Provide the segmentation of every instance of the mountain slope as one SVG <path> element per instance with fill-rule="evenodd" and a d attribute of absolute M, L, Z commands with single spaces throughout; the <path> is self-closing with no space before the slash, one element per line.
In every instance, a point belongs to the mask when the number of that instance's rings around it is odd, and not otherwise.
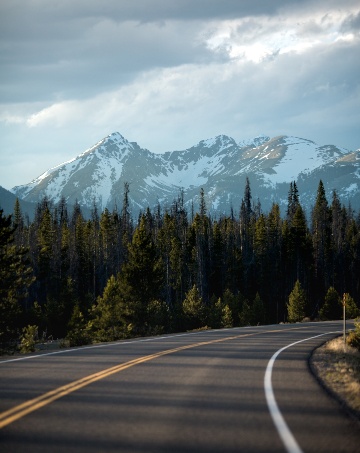
<path fill-rule="evenodd" d="M 11 192 L 0 186 L 0 209 L 3 209 L 5 215 L 13 214 L 16 200 L 17 197 Z M 27 202 L 19 199 L 20 207 L 23 214 L 27 214 L 30 220 L 33 220 L 36 207 L 36 203 Z"/>
<path fill-rule="evenodd" d="M 13 193 L 28 201 L 36 202 L 46 196 L 57 203 L 63 196 L 70 205 L 78 201 L 81 205 L 91 208 L 95 200 L 100 209 L 111 208 L 121 203 L 125 181 L 130 184 L 130 200 L 134 211 L 152 208 L 159 202 L 165 207 L 169 207 L 182 189 L 186 201 L 190 203 L 198 199 L 200 188 L 204 189 L 209 210 L 227 214 L 232 206 L 237 211 L 241 203 L 247 176 L 250 181 L 253 200 L 259 199 L 265 212 L 275 201 L 285 208 L 290 181 L 297 181 L 301 201 L 308 210 L 314 201 L 319 180 L 323 180 L 329 200 L 333 189 L 337 190 L 344 204 L 350 202 L 355 209 L 360 209 L 360 151 L 352 152 L 331 145 L 319 146 L 312 141 L 295 137 L 282 136 L 271 138 L 264 136 L 257 137 L 251 141 L 238 143 L 230 137 L 222 135 L 201 142 L 186 150 L 156 154 L 127 141 L 120 133 L 113 133 L 70 161 L 49 170 L 30 183 L 12 188 Z"/>

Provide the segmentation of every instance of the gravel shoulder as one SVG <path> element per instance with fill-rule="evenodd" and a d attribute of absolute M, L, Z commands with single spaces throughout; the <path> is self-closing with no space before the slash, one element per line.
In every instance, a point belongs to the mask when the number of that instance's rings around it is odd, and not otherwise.
<path fill-rule="evenodd" d="M 335 397 L 350 414 L 360 420 L 360 351 L 347 345 L 345 349 L 342 336 L 329 341 L 315 350 L 311 356 L 309 364 L 312 371 L 320 382 L 331 395 Z"/>

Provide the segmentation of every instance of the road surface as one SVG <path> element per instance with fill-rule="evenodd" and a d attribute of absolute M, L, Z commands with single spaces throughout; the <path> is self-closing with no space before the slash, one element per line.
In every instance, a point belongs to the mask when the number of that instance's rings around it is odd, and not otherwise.
<path fill-rule="evenodd" d="M 309 354 L 317 346 L 340 333 L 342 322 L 329 322 L 255 327 L 197 332 L 131 340 L 114 343 L 32 355 L 8 360 L 0 359 L 0 452 L 87 452 L 158 452 L 169 453 L 192 452 L 288 452 L 292 453 L 309 452 L 359 452 L 360 438 L 359 424 L 348 416 L 338 403 L 323 390 L 309 370 L 308 363 Z"/>

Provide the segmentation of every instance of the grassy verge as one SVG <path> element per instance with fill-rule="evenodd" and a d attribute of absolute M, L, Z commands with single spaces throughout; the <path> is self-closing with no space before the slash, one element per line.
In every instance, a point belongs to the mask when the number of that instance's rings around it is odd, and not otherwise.
<path fill-rule="evenodd" d="M 347 409 L 360 420 L 360 351 L 348 345 L 344 349 L 343 337 L 338 337 L 326 343 L 315 351 L 311 357 L 310 364 L 313 371 L 318 378 L 322 383 Z"/>

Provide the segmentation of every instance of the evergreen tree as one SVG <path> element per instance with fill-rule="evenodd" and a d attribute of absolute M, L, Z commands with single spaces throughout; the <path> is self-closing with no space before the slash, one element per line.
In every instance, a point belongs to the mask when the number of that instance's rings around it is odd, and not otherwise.
<path fill-rule="evenodd" d="M 186 296 L 183 302 L 183 312 L 185 316 L 186 328 L 190 330 L 206 326 L 206 308 L 200 293 L 195 284 L 193 286 L 186 295 Z"/>
<path fill-rule="evenodd" d="M 318 301 L 325 300 L 318 314 L 323 318 L 342 317 L 332 313 L 330 286 L 341 293 L 348 291 L 356 302 L 360 299 L 360 214 L 356 215 L 351 206 L 345 208 L 334 190 L 331 207 L 327 205 L 324 187 L 320 180 L 310 225 L 299 201 L 298 189 L 295 182 L 290 184 L 286 215 L 282 220 L 279 206 L 274 203 L 268 215 L 261 212 L 260 200 L 253 206 L 249 180 L 247 179 L 239 217 L 235 217 L 231 206 L 229 216 L 222 215 L 214 221 L 207 212 L 204 190 L 200 191 L 198 212 L 186 213 L 183 190 L 165 213 L 159 202 L 153 213 L 149 208 L 140 216 L 135 231 L 130 217 L 129 185 L 125 184 L 122 211 L 106 209 L 98 215 L 95 203 L 90 219 L 85 219 L 77 202 L 70 217 L 64 199 L 55 205 L 45 198 L 39 203 L 34 221 L 25 220 L 17 199 L 12 219 L 5 229 L 12 241 L 1 246 L 0 326 L 15 344 L 22 327 L 36 325 L 44 335 L 68 336 L 69 341 L 76 342 L 84 324 L 88 325 L 88 310 L 92 306 L 90 323 L 95 341 L 116 336 L 140 335 L 202 327 L 207 324 L 214 328 L 263 323 L 263 307 L 266 307 L 266 321 L 277 322 L 286 318 L 289 295 L 300 281 L 309 299 L 305 311 L 315 315 Z M 118 292 L 116 305 L 123 317 L 107 331 L 106 323 L 100 312 L 104 304 L 104 313 L 115 311 L 102 301 L 111 275 L 115 275 L 113 284 Z M 200 317 L 187 316 L 184 324 L 183 301 L 191 294 L 195 284 L 198 292 Z M 24 278 L 15 278 L 31 265 L 37 280 L 31 285 Z M 17 272 L 10 271 L 10 263 L 19 265 Z M 9 280 L 15 289 L 9 290 Z M 0 342 L 6 342 L 2 333 Z"/>
<path fill-rule="evenodd" d="M 133 325 L 131 325 L 130 309 L 128 302 L 123 298 L 121 284 L 118 278 L 111 276 L 108 281 L 104 291 L 103 295 L 98 297 L 96 304 L 93 305 L 90 312 L 90 319 L 87 328 L 87 334 L 92 341 L 114 341 L 131 335 L 133 330 Z"/>
<path fill-rule="evenodd" d="M 265 292 L 265 290 L 268 286 L 268 277 L 270 270 L 271 264 L 269 261 L 270 256 L 269 253 L 269 244 L 267 231 L 266 218 L 262 213 L 255 224 L 254 239 L 255 272 L 255 276 L 257 283 L 257 289 L 261 291 L 261 292 Z"/>
<path fill-rule="evenodd" d="M 220 297 L 216 299 L 216 296 L 212 296 L 211 301 L 210 299 L 209 313 L 208 322 L 210 327 L 214 329 L 218 329 L 222 327 L 222 318 L 223 310 L 224 306 Z"/>
<path fill-rule="evenodd" d="M 45 306 L 47 333 L 55 338 L 64 338 L 67 332 L 67 327 L 73 312 L 75 304 L 77 304 L 77 299 L 75 285 L 71 277 L 67 277 L 66 281 L 57 295 L 52 294 L 48 296 Z"/>
<path fill-rule="evenodd" d="M 196 213 L 192 226 L 194 230 L 195 238 L 195 243 L 192 251 L 194 266 L 194 281 L 200 292 L 201 297 L 203 298 L 205 302 L 208 302 L 209 296 L 208 285 L 209 281 L 210 265 L 209 242 L 209 233 L 210 225 L 208 217 L 204 214 L 203 215 Z M 206 212 L 205 208 L 203 208 L 203 212 Z"/>
<path fill-rule="evenodd" d="M 39 299 L 40 303 L 44 304 L 49 296 L 51 297 L 57 293 L 58 289 L 56 282 L 56 275 L 54 275 L 54 257 L 53 248 L 55 244 L 55 232 L 53 226 L 53 218 L 50 204 L 45 198 L 42 203 L 38 208 L 37 231 L 37 266 L 38 270 L 37 277 L 38 283 L 42 290 L 39 295 Z"/>
<path fill-rule="evenodd" d="M 151 300 L 147 308 L 147 315 L 148 335 L 157 335 L 165 333 L 169 330 L 170 322 L 170 315 L 169 306 L 164 301 L 156 300 Z"/>
<path fill-rule="evenodd" d="M 2 208 L 0 211 L 0 308 L 0 350 L 4 350 L 14 345 L 19 335 L 19 317 L 21 310 L 21 305 L 28 295 L 29 288 L 34 281 L 33 273 L 27 256 L 28 250 L 24 248 L 14 245 L 14 239 L 15 227 L 12 226 L 11 216 L 4 216 Z"/>
<path fill-rule="evenodd" d="M 360 300 L 360 271 L 359 273 L 360 265 L 360 226 L 356 223 L 355 219 L 349 219 L 346 229 L 346 255 L 345 259 L 347 271 L 345 275 L 345 283 L 344 287 L 346 291 L 351 292 L 357 300 Z"/>
<path fill-rule="evenodd" d="M 315 287 L 318 297 L 321 297 L 324 292 L 324 288 L 330 286 L 330 271 L 329 266 L 330 262 L 331 238 L 331 221 L 330 211 L 326 197 L 323 182 L 320 180 L 318 188 L 316 201 L 312 213 L 312 232 L 314 255 L 314 262 L 316 283 Z"/>
<path fill-rule="evenodd" d="M 231 310 L 229 306 L 227 305 L 225 305 L 222 309 L 221 323 L 221 327 L 225 328 L 229 328 L 233 327 L 233 319 Z"/>
<path fill-rule="evenodd" d="M 331 208 L 331 238 L 332 260 L 331 274 L 333 286 L 343 289 L 346 287 L 346 278 L 347 270 L 346 255 L 347 251 L 346 242 L 346 230 L 348 219 L 346 209 L 342 207 L 336 191 L 334 190 L 333 192 Z"/>
<path fill-rule="evenodd" d="M 25 353 L 30 353 L 35 351 L 35 346 L 38 339 L 38 327 L 35 325 L 28 325 L 22 329 L 22 334 L 20 338 L 21 341 L 20 346 L 20 352 Z"/>
<path fill-rule="evenodd" d="M 268 321 L 278 323 L 281 318 L 282 320 L 280 313 L 282 306 L 281 300 L 283 299 L 283 284 L 284 276 L 283 267 L 284 257 L 282 253 L 283 240 L 282 231 L 282 220 L 280 214 L 280 209 L 279 205 L 274 203 L 267 218 L 268 263 L 268 277 L 266 291 L 263 293 L 264 301 L 267 307 L 267 313 Z"/>
<path fill-rule="evenodd" d="M 252 317 L 252 310 L 248 300 L 246 299 L 245 299 L 242 304 L 242 308 L 239 316 L 240 324 L 240 326 L 249 326 L 251 325 Z"/>
<path fill-rule="evenodd" d="M 360 310 L 357 306 L 354 300 L 350 295 L 349 293 L 345 293 L 344 296 L 345 307 L 346 315 L 346 319 L 353 319 L 359 316 L 360 316 Z"/>
<path fill-rule="evenodd" d="M 287 216 L 287 220 L 291 223 L 293 219 L 295 213 L 300 203 L 299 202 L 299 196 L 297 186 L 295 181 L 290 183 L 290 187 L 288 196 L 288 200 L 287 213 L 286 211 Z"/>
<path fill-rule="evenodd" d="M 24 218 L 24 217 L 21 210 L 20 203 L 18 198 L 16 198 L 14 209 L 13 222 L 13 226 L 15 229 L 14 235 L 15 245 L 20 246 L 25 246 L 24 227 L 25 229 Z"/>
<path fill-rule="evenodd" d="M 129 190 L 129 183 L 125 182 L 124 184 L 123 203 L 121 214 L 122 240 L 124 245 L 123 250 L 124 256 L 124 260 L 126 259 L 126 255 L 127 251 L 126 249 L 127 245 L 130 241 L 132 230 L 130 211 Z"/>
<path fill-rule="evenodd" d="M 223 254 L 224 254 L 223 286 L 234 294 L 236 293 L 243 284 L 245 269 L 241 248 L 241 243 L 239 227 L 238 223 L 236 222 L 234 218 L 227 218 L 220 220 L 220 224 L 221 234 L 223 238 L 224 246 Z M 236 314 L 233 312 L 235 325 L 238 319 L 238 311 Z"/>
<path fill-rule="evenodd" d="M 327 292 L 325 298 L 324 303 L 319 312 L 320 318 L 324 320 L 334 320 L 341 319 L 342 313 L 342 306 L 341 299 L 338 293 L 334 287 L 330 287 Z"/>
<path fill-rule="evenodd" d="M 223 306 L 229 306 L 232 315 L 233 325 L 235 326 L 239 325 L 239 318 L 242 306 L 243 305 L 242 298 L 241 294 L 239 293 L 235 295 L 228 289 L 226 289 L 223 295 L 222 300 Z"/>
<path fill-rule="evenodd" d="M 306 281 L 311 266 L 312 258 L 312 249 L 311 238 L 308 230 L 304 212 L 300 204 L 299 204 L 296 209 L 292 220 L 290 233 L 291 235 L 291 246 L 294 256 L 295 261 L 294 261 L 296 272 L 296 278 L 298 281 L 301 277 L 302 281 Z"/>
<path fill-rule="evenodd" d="M 306 296 L 305 292 L 302 287 L 299 280 L 297 280 L 292 291 L 289 296 L 289 300 L 287 308 L 288 312 L 288 322 L 300 322 L 304 319 L 305 315 L 306 301 Z"/>
<path fill-rule="evenodd" d="M 78 346 L 85 345 L 90 343 L 90 338 L 87 330 L 86 329 L 86 321 L 84 316 L 80 309 L 79 305 L 76 304 L 69 322 L 66 336 L 66 340 L 68 341 L 70 347 L 74 346 Z"/>
<path fill-rule="evenodd" d="M 252 324 L 255 325 L 261 325 L 265 324 L 266 315 L 265 311 L 265 307 L 263 302 L 258 292 L 257 292 L 254 300 L 252 306 L 252 316 L 251 314 L 252 320 Z"/>
<path fill-rule="evenodd" d="M 209 287 L 209 293 L 217 296 L 218 298 L 222 293 L 224 288 L 225 276 L 225 243 L 219 223 L 215 221 L 213 224 L 212 232 L 212 236 L 211 240 L 212 244 L 210 247 L 211 253 L 210 263 L 211 269 L 210 268 Z"/>
<path fill-rule="evenodd" d="M 158 300 L 162 293 L 164 281 L 163 266 L 162 260 L 158 255 L 155 245 L 150 234 L 147 229 L 145 216 L 142 216 L 139 225 L 136 229 L 133 236 L 132 241 L 128 248 L 128 260 L 123 266 L 118 276 L 120 285 L 120 289 L 123 299 L 129 301 L 132 315 L 132 321 L 134 328 L 138 333 L 143 334 L 146 330 L 146 318 L 149 303 L 153 300 Z"/>
<path fill-rule="evenodd" d="M 252 207 L 252 198 L 249 179 L 246 177 L 246 184 L 243 198 L 240 209 L 240 232 L 241 254 L 244 267 L 243 284 L 247 293 L 251 293 L 254 290 L 253 285 L 255 284 L 254 267 L 253 239 L 254 233 L 254 217 Z"/>

